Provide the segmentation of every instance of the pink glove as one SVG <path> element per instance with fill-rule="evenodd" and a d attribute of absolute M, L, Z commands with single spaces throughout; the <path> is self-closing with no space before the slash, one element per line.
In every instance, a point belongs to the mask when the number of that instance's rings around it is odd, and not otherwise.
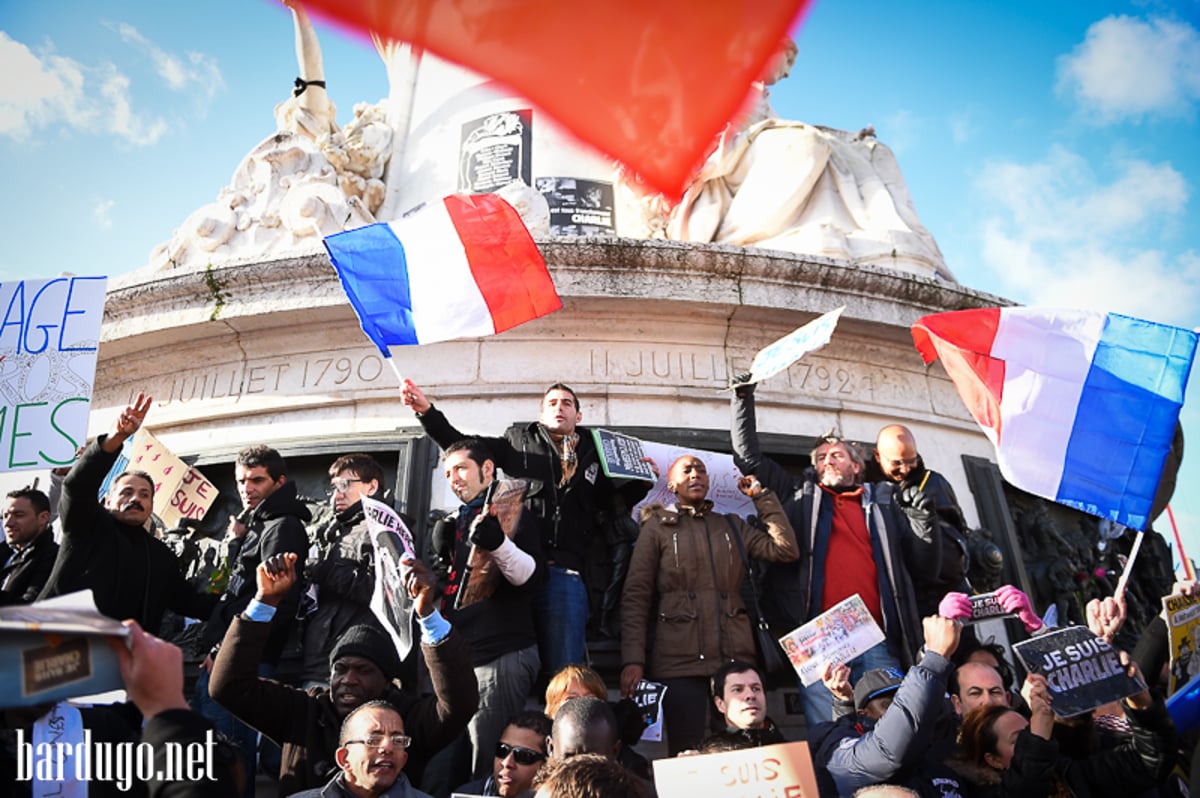
<path fill-rule="evenodd" d="M 970 599 L 966 594 L 959 592 L 948 592 L 939 603 L 938 615 L 944 618 L 963 621 L 970 620 L 972 612 Z"/>
<path fill-rule="evenodd" d="M 996 591 L 997 598 L 1006 612 L 1014 613 L 1024 625 L 1027 632 L 1031 634 L 1042 628 L 1043 624 L 1040 618 L 1033 609 L 1027 595 L 1017 588 L 1010 585 L 1004 585 Z"/>

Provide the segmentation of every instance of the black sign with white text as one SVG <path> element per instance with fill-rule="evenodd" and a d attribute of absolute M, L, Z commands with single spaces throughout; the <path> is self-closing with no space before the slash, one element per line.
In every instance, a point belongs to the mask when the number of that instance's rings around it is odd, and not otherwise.
<path fill-rule="evenodd" d="M 1046 677 L 1050 689 L 1052 710 L 1060 717 L 1072 717 L 1145 690 L 1146 685 L 1139 680 L 1129 677 L 1121 666 L 1117 650 L 1084 627 L 1074 626 L 1034 637 L 1014 645 L 1015 650 L 1031 673 L 1039 673 Z"/>

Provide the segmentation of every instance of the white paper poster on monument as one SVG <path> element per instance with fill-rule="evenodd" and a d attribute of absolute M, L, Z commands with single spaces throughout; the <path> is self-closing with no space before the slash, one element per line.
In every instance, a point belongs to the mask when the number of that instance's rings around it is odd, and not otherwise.
<path fill-rule="evenodd" d="M 714 503 L 714 510 L 719 513 L 731 513 L 743 518 L 757 513 L 754 503 L 737 488 L 738 482 L 743 475 L 734 463 L 731 455 L 643 440 L 642 448 L 648 458 L 653 461 L 659 470 L 659 477 L 644 499 L 635 506 L 632 513 L 634 519 L 639 519 L 641 507 L 654 503 L 669 505 L 676 503 L 676 498 L 667 488 L 667 472 L 674 461 L 683 455 L 693 455 L 704 461 L 709 477 L 709 492 L 707 498 Z"/>
<path fill-rule="evenodd" d="M 0 472 L 52 468 L 71 464 L 86 437 L 105 296 L 106 277 L 70 277 L 38 280 L 0 282 L 0 307 L 5 311 L 0 333 Z"/>
<path fill-rule="evenodd" d="M 826 664 L 846 664 L 885 639 L 882 631 L 858 594 L 854 594 L 805 624 L 781 638 L 780 643 L 804 685 L 807 686 L 821 680 Z"/>
<path fill-rule="evenodd" d="M 400 564 L 405 557 L 414 556 L 413 537 L 401 518 L 392 508 L 377 500 L 364 497 L 362 503 L 373 548 L 375 567 L 375 586 L 370 605 L 371 610 L 387 631 L 395 644 L 401 659 L 406 658 L 413 646 L 412 622 L 414 602 L 403 584 L 407 569 Z"/>

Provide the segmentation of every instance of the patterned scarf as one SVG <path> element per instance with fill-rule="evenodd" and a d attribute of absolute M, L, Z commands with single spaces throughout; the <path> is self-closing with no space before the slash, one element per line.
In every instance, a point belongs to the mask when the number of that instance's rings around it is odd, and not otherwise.
<path fill-rule="evenodd" d="M 558 487 L 565 487 L 570 481 L 574 475 L 578 464 L 578 457 L 576 453 L 579 437 L 577 433 L 562 436 L 559 444 L 562 475 Z"/>

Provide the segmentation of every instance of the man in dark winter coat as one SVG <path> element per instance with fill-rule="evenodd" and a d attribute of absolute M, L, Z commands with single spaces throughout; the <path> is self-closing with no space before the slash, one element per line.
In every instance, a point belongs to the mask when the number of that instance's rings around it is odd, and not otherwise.
<path fill-rule="evenodd" d="M 543 672 L 554 674 L 566 664 L 586 662 L 586 629 L 589 611 L 587 590 L 583 580 L 589 549 L 604 520 L 626 514 L 648 493 L 650 483 L 631 479 L 619 485 L 604 474 L 591 432 L 577 423 L 583 418 L 577 395 L 568 385 L 554 384 L 544 393 L 538 422 L 512 427 L 501 437 L 478 438 L 492 454 L 496 465 L 506 476 L 529 480 L 525 503 L 540 526 L 541 548 L 547 564 L 547 578 L 534 602 Z M 401 393 L 405 405 L 413 409 L 426 433 L 443 449 L 469 436 L 455 428 L 415 384 L 406 379 Z"/>
<path fill-rule="evenodd" d="M 158 632 L 166 609 L 200 620 L 209 616 L 217 599 L 190 586 L 180 572 L 175 554 L 146 530 L 152 512 L 155 484 L 146 472 L 126 471 L 113 479 L 103 507 L 97 497 L 105 478 L 117 460 L 123 444 L 138 431 L 151 405 L 153 398 L 142 394 L 119 414 L 110 432 L 91 442 L 64 479 L 59 507 L 63 536 L 51 576 L 38 598 L 48 598 L 90 588 L 98 610 L 117 620 L 134 619 L 151 635 Z"/>
<path fill-rule="evenodd" d="M 32 602 L 48 581 L 59 549 L 50 530 L 51 514 L 49 499 L 41 491 L 28 487 L 8 492 L 3 514 L 4 526 L 4 542 L 0 544 L 0 605 Z"/>
<path fill-rule="evenodd" d="M 375 587 L 374 555 L 362 501 L 363 497 L 374 497 L 382 488 L 384 475 L 380 464 L 367 454 L 352 454 L 339 457 L 329 468 L 329 491 L 335 516 L 330 524 L 319 530 L 317 543 L 322 549 L 319 557 L 308 562 L 305 573 L 310 595 L 315 594 L 315 608 L 304 619 L 303 662 L 301 676 L 305 686 L 325 685 L 329 675 L 329 656 L 336 641 L 350 627 L 363 624 L 380 626 L 369 606 Z"/>
<path fill-rule="evenodd" d="M 281 746 L 280 795 L 325 785 L 337 768 L 334 755 L 339 745 L 339 729 L 346 715 L 365 702 L 383 698 L 399 710 L 411 740 L 405 772 L 418 784 L 425 765 L 433 755 L 462 732 L 478 707 L 478 692 L 473 669 L 463 665 L 471 659 L 470 645 L 448 624 L 435 607 L 432 574 L 418 561 L 411 562 L 405 584 L 414 601 L 414 614 L 421 629 L 421 647 L 433 687 L 433 695 L 419 695 L 415 685 L 396 687 L 393 682 L 402 665 L 390 637 L 371 626 L 355 626 L 343 635 L 331 654 L 330 689 L 314 688 L 308 692 L 255 675 L 274 611 L 295 583 L 295 558 L 291 554 L 270 559 L 257 570 L 258 594 L 228 630 L 213 671 L 212 690 L 215 700 Z"/>

